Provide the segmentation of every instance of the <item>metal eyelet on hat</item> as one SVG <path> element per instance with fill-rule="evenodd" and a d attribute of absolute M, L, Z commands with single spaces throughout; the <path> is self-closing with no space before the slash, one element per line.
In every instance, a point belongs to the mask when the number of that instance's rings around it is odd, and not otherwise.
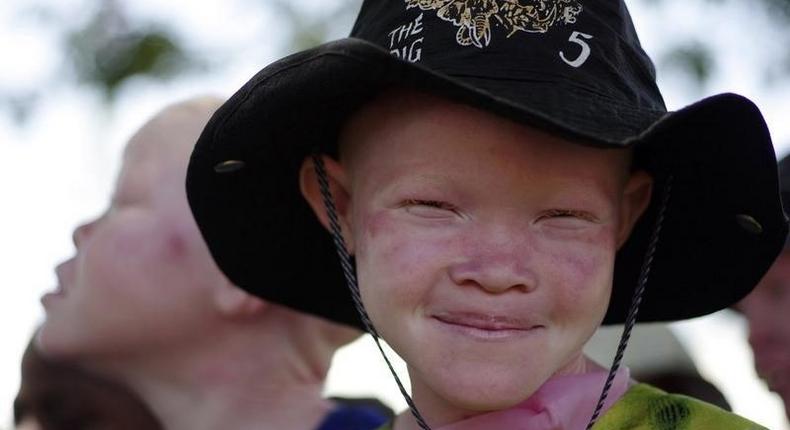
<path fill-rule="evenodd" d="M 745 230 L 750 233 L 755 234 L 760 234 L 763 232 L 763 228 L 761 224 L 753 217 L 749 215 L 745 214 L 736 214 L 735 218 L 738 224 Z"/>
<path fill-rule="evenodd" d="M 221 174 L 228 173 L 232 173 L 240 170 L 244 168 L 246 164 L 244 161 L 238 160 L 227 160 L 214 165 L 214 171 Z"/>

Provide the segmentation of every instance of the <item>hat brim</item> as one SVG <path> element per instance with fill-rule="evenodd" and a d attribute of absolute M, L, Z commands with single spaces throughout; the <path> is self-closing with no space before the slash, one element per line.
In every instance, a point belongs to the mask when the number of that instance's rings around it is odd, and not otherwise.
<path fill-rule="evenodd" d="M 430 92 L 563 137 L 577 143 L 605 148 L 634 147 L 638 164 L 652 174 L 658 188 L 670 174 L 674 177 L 673 190 L 639 316 L 640 321 L 668 321 L 701 316 L 732 305 L 752 289 L 781 249 L 788 230 L 778 195 L 776 161 L 767 128 L 758 109 L 748 99 L 732 94 L 717 95 L 671 113 L 618 110 L 616 122 L 627 126 L 602 125 L 584 118 L 550 117 L 541 112 L 540 100 L 515 99 L 488 89 L 479 78 L 471 82 L 395 58 L 377 45 L 350 37 L 287 57 L 261 70 L 216 112 L 199 138 L 188 168 L 187 193 L 195 218 L 219 267 L 234 283 L 259 297 L 338 322 L 362 327 L 347 290 L 330 237 L 301 196 L 298 184 L 298 171 L 303 159 L 316 149 L 335 156 L 338 131 L 349 116 L 383 89 L 395 86 Z M 622 323 L 625 318 L 656 215 L 660 192 L 655 192 L 652 203 L 617 256 L 611 301 L 604 324 Z M 229 160 L 242 161 L 243 167 L 230 173 L 218 167 Z M 546 84 L 526 82 L 520 92 Z"/>

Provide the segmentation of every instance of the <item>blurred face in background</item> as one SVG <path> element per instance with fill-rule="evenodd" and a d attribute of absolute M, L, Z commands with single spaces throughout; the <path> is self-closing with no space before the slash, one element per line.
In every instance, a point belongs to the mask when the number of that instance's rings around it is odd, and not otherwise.
<path fill-rule="evenodd" d="M 39 344 L 45 353 L 58 357 L 105 357 L 143 355 L 179 347 L 190 342 L 192 337 L 205 336 L 213 309 L 203 291 L 218 283 L 226 282 L 214 263 L 191 215 L 185 195 L 184 184 L 188 156 L 211 110 L 181 112 L 165 111 L 147 124 L 131 139 L 125 151 L 122 168 L 108 209 L 98 218 L 77 228 L 72 234 L 77 254 L 57 267 L 58 288 L 42 299 L 46 312 L 46 320 L 39 334 Z"/>
<path fill-rule="evenodd" d="M 756 368 L 760 376 L 764 378 L 770 388 L 782 397 L 786 410 L 790 417 L 790 250 L 785 249 L 752 293 L 740 302 L 737 307 L 749 322 L 749 342 L 753 350 Z"/>

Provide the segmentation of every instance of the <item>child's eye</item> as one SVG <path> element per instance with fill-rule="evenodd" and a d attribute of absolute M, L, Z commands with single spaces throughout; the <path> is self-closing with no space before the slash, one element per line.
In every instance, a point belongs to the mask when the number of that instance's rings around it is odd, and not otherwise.
<path fill-rule="evenodd" d="M 442 218 L 457 214 L 457 207 L 449 203 L 435 200 L 409 199 L 403 202 L 401 206 L 409 213 L 415 215 L 428 218 Z"/>
<path fill-rule="evenodd" d="M 543 221 L 553 227 L 568 228 L 579 228 L 590 223 L 597 223 L 598 219 L 592 214 L 585 211 L 569 209 L 552 209 L 542 213 L 538 218 L 537 221 Z"/>

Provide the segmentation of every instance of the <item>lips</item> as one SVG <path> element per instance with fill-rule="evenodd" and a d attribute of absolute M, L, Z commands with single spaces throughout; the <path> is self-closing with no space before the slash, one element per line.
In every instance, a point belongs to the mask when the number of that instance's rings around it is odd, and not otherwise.
<path fill-rule="evenodd" d="M 533 332 L 543 326 L 523 318 L 493 313 L 460 311 L 462 312 L 452 311 L 454 312 L 440 312 L 432 314 L 431 317 L 446 328 L 466 335 L 488 339 L 495 339 L 524 336 Z"/>
<path fill-rule="evenodd" d="M 64 280 L 64 272 L 72 267 L 69 265 L 72 264 L 73 258 L 60 264 L 56 267 L 55 272 L 58 282 L 54 290 L 45 294 L 41 298 L 41 303 L 46 307 L 51 302 L 56 299 L 65 297 L 67 293 Z"/>
<path fill-rule="evenodd" d="M 54 300 L 60 298 L 65 297 L 65 289 L 59 284 L 54 290 L 43 295 L 40 300 L 42 304 L 45 308 Z"/>

